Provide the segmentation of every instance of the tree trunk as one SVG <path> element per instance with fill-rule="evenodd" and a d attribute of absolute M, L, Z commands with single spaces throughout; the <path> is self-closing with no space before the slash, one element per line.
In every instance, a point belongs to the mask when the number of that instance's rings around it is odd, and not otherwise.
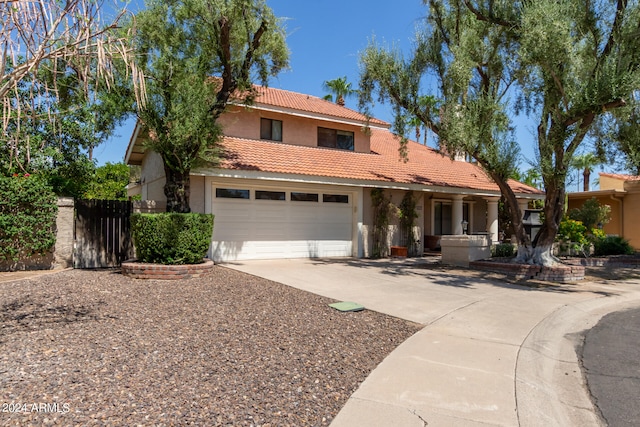
<path fill-rule="evenodd" d="M 535 247 L 518 244 L 518 250 L 515 262 L 524 264 L 548 266 L 555 266 L 560 261 L 552 254 L 552 245 L 544 244 L 546 245 L 539 245 Z"/>
<path fill-rule="evenodd" d="M 538 234 L 532 243 L 531 248 L 523 248 L 522 252 L 519 244 L 517 261 L 535 265 L 552 266 L 556 265 L 561 262 L 552 254 L 552 248 L 558 231 L 559 225 L 564 213 L 565 199 L 565 189 L 562 183 L 559 185 L 547 185 L 544 210 L 545 220 Z"/>
<path fill-rule="evenodd" d="M 187 213 L 191 212 L 189 204 L 190 192 L 190 180 L 189 171 L 183 172 L 176 171 L 169 168 L 165 165 L 164 169 L 165 169 L 166 182 L 164 188 L 164 193 L 167 199 L 166 211 L 170 212 Z"/>
<path fill-rule="evenodd" d="M 586 193 L 587 192 L 590 190 L 590 175 L 591 171 L 588 167 L 584 169 L 583 174 L 584 181 L 583 184 L 583 189 Z"/>

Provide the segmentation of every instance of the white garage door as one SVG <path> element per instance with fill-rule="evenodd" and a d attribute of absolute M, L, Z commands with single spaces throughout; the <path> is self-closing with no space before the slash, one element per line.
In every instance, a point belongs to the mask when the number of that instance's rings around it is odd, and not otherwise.
<path fill-rule="evenodd" d="M 235 186 L 213 187 L 212 211 L 215 216 L 212 251 L 213 260 L 220 261 L 259 259 L 331 257 L 352 256 L 353 222 L 353 196 L 346 192 L 332 191 L 276 190 Z"/>

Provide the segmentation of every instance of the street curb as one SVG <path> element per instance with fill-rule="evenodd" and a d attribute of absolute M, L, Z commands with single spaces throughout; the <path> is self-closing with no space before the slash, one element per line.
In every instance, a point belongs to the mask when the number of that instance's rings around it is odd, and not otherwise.
<path fill-rule="evenodd" d="M 640 284 L 636 282 L 624 283 L 619 282 L 614 286 L 598 286 L 597 291 L 606 291 L 603 296 L 560 307 L 539 322 L 523 342 L 516 362 L 515 389 L 519 426 L 565 426 L 569 425 L 592 426 L 601 426 L 605 425 L 592 401 L 578 357 L 577 349 L 582 345 L 585 331 L 595 326 L 602 317 L 609 313 L 636 307 L 640 307 Z"/>

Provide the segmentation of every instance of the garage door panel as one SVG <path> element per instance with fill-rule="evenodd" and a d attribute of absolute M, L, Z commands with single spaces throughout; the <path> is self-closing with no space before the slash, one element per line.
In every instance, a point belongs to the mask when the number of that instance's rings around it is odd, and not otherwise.
<path fill-rule="evenodd" d="M 215 186 L 212 208 L 215 217 L 215 222 L 212 249 L 212 255 L 216 261 L 260 259 L 352 256 L 352 204 L 291 201 L 289 193 L 285 201 L 235 199 L 215 198 Z"/>

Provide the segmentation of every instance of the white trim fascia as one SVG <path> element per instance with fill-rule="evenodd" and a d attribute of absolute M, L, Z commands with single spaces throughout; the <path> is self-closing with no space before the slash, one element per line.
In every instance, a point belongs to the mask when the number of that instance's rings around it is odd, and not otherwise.
<path fill-rule="evenodd" d="M 137 119 L 133 134 L 132 135 L 129 142 L 124 158 L 124 164 L 128 164 L 131 155 L 133 151 L 133 148 L 135 144 L 135 142 L 140 132 L 142 127 L 139 119 Z"/>
<path fill-rule="evenodd" d="M 588 198 L 597 196 L 618 195 L 623 195 L 627 194 L 627 190 L 613 189 L 609 189 L 605 190 L 594 190 L 586 192 L 571 192 L 566 194 L 570 198 Z"/>
<path fill-rule="evenodd" d="M 258 171 L 220 169 L 198 169 L 190 174 L 201 176 L 213 176 L 222 178 L 245 179 L 272 181 L 282 181 L 301 184 L 311 184 L 334 185 L 354 187 L 375 188 L 380 188 L 392 190 L 407 190 L 432 193 L 452 194 L 466 196 L 491 197 L 501 197 L 500 191 L 482 190 L 477 190 L 466 188 L 439 186 L 431 186 L 419 184 L 398 183 L 370 180 L 356 180 L 347 178 L 312 176 L 297 174 L 289 174 Z M 516 193 L 519 198 L 529 200 L 542 199 L 545 195 L 522 194 Z"/>
<path fill-rule="evenodd" d="M 383 130 L 389 130 L 391 125 L 386 126 L 381 124 L 375 124 L 362 120 L 351 119 L 299 110 L 284 107 L 280 107 L 268 105 L 261 105 L 257 104 L 251 105 L 247 105 L 235 102 L 228 104 L 249 109 L 278 113 L 310 119 L 343 124 L 350 125 L 354 125 L 362 127 L 366 127 Z"/>

